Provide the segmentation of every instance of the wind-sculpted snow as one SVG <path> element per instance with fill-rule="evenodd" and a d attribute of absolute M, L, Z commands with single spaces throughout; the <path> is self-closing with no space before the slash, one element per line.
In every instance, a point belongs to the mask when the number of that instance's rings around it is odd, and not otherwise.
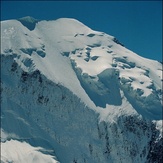
<path fill-rule="evenodd" d="M 161 100 L 162 94 L 161 85 L 157 83 L 161 83 L 161 78 L 160 80 L 158 75 L 157 78 L 151 78 L 149 74 L 156 75 L 157 71 L 161 72 L 161 68 L 154 71 L 154 70 L 140 65 L 141 63 L 137 63 L 132 60 L 130 62 L 127 56 L 120 57 L 115 54 L 111 55 L 114 52 L 110 51 L 104 50 L 106 48 L 95 48 L 94 49 L 88 48 L 81 50 L 76 51 L 76 55 L 72 54 L 70 56 L 73 62 L 72 62 L 75 68 L 80 82 L 82 86 L 96 106 L 100 106 L 101 107 L 106 108 L 106 104 L 117 105 L 122 105 L 120 90 L 124 93 L 128 100 L 136 111 L 144 117 L 152 119 L 162 119 L 162 112 L 161 108 L 162 108 Z M 97 59 L 92 59 L 94 57 Z M 159 61 L 157 64 L 159 65 Z"/>
<path fill-rule="evenodd" d="M 82 74 L 81 69 L 76 69 L 78 70 L 75 70 L 79 79 L 81 85 L 89 96 L 91 100 L 95 103 L 96 106 L 100 106 L 101 107 L 106 108 L 106 104 L 115 105 L 119 105 L 119 107 L 122 103 L 121 95 L 120 92 L 119 83 L 117 82 L 118 77 L 117 76 L 118 72 L 114 72 L 116 71 L 113 69 L 107 69 L 105 70 L 97 76 L 96 77 L 92 77 L 87 74 L 86 73 Z"/>
<path fill-rule="evenodd" d="M 161 133 L 162 115 L 162 106 L 161 102 L 162 94 L 162 66 L 159 62 L 143 58 L 124 47 L 116 38 L 101 32 L 94 31 L 84 25 L 76 20 L 63 18 L 53 21 L 39 21 L 35 22 L 32 17 L 20 19 L 35 26 L 28 30 L 28 26 L 16 20 L 3 21 L 1 31 L 2 42 L 1 45 L 1 106 L 2 110 L 1 119 L 1 126 L 2 162 L 32 162 L 90 163 L 102 163 L 109 162 L 113 163 L 122 162 L 143 163 L 162 162 L 161 152 L 162 148 L 162 137 Z"/>

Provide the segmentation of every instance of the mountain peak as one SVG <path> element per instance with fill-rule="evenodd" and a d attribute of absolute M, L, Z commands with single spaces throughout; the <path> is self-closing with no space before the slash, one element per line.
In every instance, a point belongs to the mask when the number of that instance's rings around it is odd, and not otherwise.
<path fill-rule="evenodd" d="M 63 163 L 72 162 L 84 163 L 131 162 L 161 162 L 162 140 L 161 134 L 162 116 L 162 64 L 158 62 L 144 58 L 129 50 L 125 47 L 114 37 L 102 32 L 94 31 L 80 22 L 74 19 L 62 18 L 52 21 L 39 21 L 31 17 L 25 17 L 18 20 L 4 21 L 1 25 L 1 83 L 2 137 L 2 162 L 21 162 L 25 160 L 29 163 L 34 161 L 37 162 L 59 162 Z M 24 148 L 28 150 L 20 151 Z M 41 147 L 40 151 L 37 147 Z"/>
<path fill-rule="evenodd" d="M 141 115 L 154 119 L 161 119 L 161 105 L 160 101 L 161 97 L 161 65 L 157 62 L 147 59 L 141 57 L 126 48 L 114 37 L 101 32 L 95 31 L 86 26 L 77 20 L 69 18 L 61 18 L 54 21 L 41 21 L 37 24 L 38 20 L 28 16 L 18 20 L 28 28 L 20 27 L 20 23 L 13 23 L 11 27 L 11 22 L 4 22 L 2 26 L 2 37 L 3 37 L 1 50 L 6 54 L 8 52 L 12 50 L 15 54 L 18 54 L 24 57 L 26 56 L 30 57 L 35 66 L 46 76 L 53 81 L 56 81 L 56 79 L 73 92 L 77 94 L 83 101 L 89 105 L 93 102 L 95 106 L 99 106 L 105 108 L 111 105 L 121 106 L 122 102 L 122 95 L 121 91 L 123 92 L 131 104 Z M 23 69 L 27 71 L 31 71 L 31 67 L 24 61 L 19 61 L 24 63 Z M 72 77 L 75 82 L 79 81 L 82 87 L 80 87 L 81 91 L 76 91 L 79 86 L 72 84 Z M 152 98 L 154 105 L 149 105 Z M 136 101 L 132 100 L 137 97 Z M 86 100 L 86 95 L 89 97 Z M 8 40 L 10 36 L 10 43 Z"/>

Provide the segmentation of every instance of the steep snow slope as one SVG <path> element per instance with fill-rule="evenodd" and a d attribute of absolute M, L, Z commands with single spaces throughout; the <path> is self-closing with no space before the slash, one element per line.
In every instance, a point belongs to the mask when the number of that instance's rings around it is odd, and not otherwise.
<path fill-rule="evenodd" d="M 29 148 L 34 160 L 27 157 L 27 162 L 45 162 L 45 159 L 50 162 L 55 162 L 56 158 L 62 163 L 73 162 L 81 163 L 86 162 L 90 163 L 119 162 L 161 162 L 162 159 L 160 151 L 162 138 L 161 132 L 162 112 L 162 102 L 161 104 L 162 92 L 161 88 L 162 82 L 162 66 L 159 62 L 143 58 L 131 51 L 127 49 L 115 38 L 102 32 L 93 31 L 77 20 L 64 18 L 53 21 L 38 21 L 29 17 L 18 20 L 10 20 L 2 22 L 1 34 L 2 40 L 1 45 L 1 77 L 1 81 L 2 133 L 8 133 L 9 136 L 2 137 L 3 162 L 7 162 L 8 157 L 11 161 L 22 162 L 13 155 L 5 155 L 13 150 L 15 145 L 20 146 L 17 152 L 23 160 Z M 11 145 L 11 149 L 7 148 Z M 23 146 L 26 150 L 22 150 Z"/>

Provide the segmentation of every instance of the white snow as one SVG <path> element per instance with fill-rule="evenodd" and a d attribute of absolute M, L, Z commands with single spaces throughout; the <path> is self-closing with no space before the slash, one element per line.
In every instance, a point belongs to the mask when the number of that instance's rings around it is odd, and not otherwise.
<path fill-rule="evenodd" d="M 95 106 L 81 86 L 77 77 L 71 65 L 72 60 L 75 64 L 75 69 L 80 68 L 82 74 L 87 74 L 99 80 L 97 76 L 105 70 L 108 69 L 114 69 L 119 73 L 120 83 L 129 85 L 134 90 L 138 92 L 143 97 L 148 97 L 153 91 L 153 89 L 160 90 L 161 88 L 161 82 L 162 76 L 160 75 L 162 71 L 161 65 L 157 62 L 139 56 L 133 52 L 112 41 L 114 37 L 101 32 L 94 31 L 87 27 L 85 25 L 74 19 L 63 18 L 53 21 L 41 21 L 37 23 L 35 29 L 32 31 L 29 30 L 18 21 L 16 20 L 3 21 L 1 30 L 2 36 L 2 44 L 1 53 L 11 49 L 13 53 L 20 54 L 16 59 L 17 61 L 25 71 L 33 71 L 34 69 L 38 69 L 48 78 L 53 81 L 60 83 L 69 89 L 75 94 L 82 99 L 82 101 L 92 108 L 95 108 Z M 34 64 L 32 68 L 25 65 L 24 61 L 27 58 L 32 59 Z M 64 53 L 67 53 L 68 57 L 63 57 Z M 43 52 L 44 56 L 40 55 L 39 51 Z"/>
<path fill-rule="evenodd" d="M 61 19 L 50 21 L 39 21 L 33 30 L 30 30 L 17 20 L 10 20 L 1 22 L 1 55 L 13 58 L 11 61 L 9 59 L 3 63 L 2 82 L 5 91 L 3 98 L 4 123 L 2 128 L 1 142 L 3 151 L 2 156 L 2 162 L 12 161 L 17 163 L 22 162 L 57 162 L 52 156 L 41 152 L 41 147 L 35 147 L 24 141 L 20 142 L 20 135 L 24 138 L 29 137 L 38 136 L 42 130 L 50 135 L 56 142 L 62 146 L 67 147 L 77 146 L 79 140 L 73 140 L 73 134 L 67 131 L 71 130 L 78 136 L 78 129 L 86 135 L 79 139 L 85 141 L 83 147 L 85 149 L 91 141 L 87 137 L 87 133 L 92 133 L 92 137 L 97 139 L 96 124 L 87 124 L 87 122 L 95 122 L 95 114 L 99 115 L 99 124 L 104 122 L 114 124 L 118 118 L 124 115 L 124 117 L 131 116 L 147 119 L 151 121 L 155 120 L 157 125 L 157 130 L 161 131 L 160 127 L 161 121 L 162 105 L 162 64 L 156 61 L 144 58 L 127 49 L 114 41 L 114 37 L 102 32 L 95 31 L 91 29 L 75 19 L 61 18 Z M 36 70 L 38 70 L 55 85 L 52 86 L 44 85 L 40 88 L 38 83 L 33 85 L 32 80 L 27 91 L 24 83 L 20 81 L 21 74 L 21 70 L 31 74 Z M 99 145 L 97 145 L 93 152 L 93 157 L 100 162 L 105 162 Z M 10 70 L 13 65 L 13 61 L 21 68 L 17 70 L 17 76 L 12 76 Z M 41 106 L 38 102 L 38 97 L 45 102 L 48 98 L 50 104 Z M 141 141 L 140 151 L 144 148 L 143 143 L 147 143 L 148 139 L 145 135 Z M 25 113 L 24 108 L 28 110 L 27 112 L 35 122 L 29 121 Z M 3 131 L 3 127 L 5 127 L 12 131 L 12 127 L 15 132 L 8 133 Z M 60 151 L 60 159 L 70 160 L 71 156 L 64 155 L 62 159 Z M 111 158 L 115 161 L 117 156 L 116 149 Z M 65 135 L 60 127 L 61 125 L 70 135 Z M 123 143 L 125 138 L 120 135 L 119 143 Z M 114 139 L 112 136 L 111 139 L 112 145 L 115 146 Z M 121 154 L 124 162 L 127 161 L 122 152 Z M 17 97 L 17 92 L 22 93 L 22 96 Z M 112 133 L 112 127 L 107 132 Z M 39 126 L 41 131 L 35 130 Z M 81 153 L 77 151 L 70 150 L 76 153 Z M 44 135 L 40 139 L 46 139 Z M 72 114 L 78 112 L 77 116 Z M 5 120 L 10 117 L 10 121 Z M 127 147 L 132 148 L 132 144 Z M 134 159 L 139 162 L 139 158 Z M 141 128 L 138 132 L 142 133 Z M 103 126 L 99 129 L 103 130 Z M 132 134 L 128 136 L 132 138 Z M 39 88 L 42 90 L 35 90 Z M 62 103 L 60 97 L 62 97 Z M 127 146 L 127 140 L 125 140 Z"/>
<path fill-rule="evenodd" d="M 31 55 L 32 60 L 34 60 L 36 67 L 43 72 L 46 76 L 55 81 L 59 81 L 75 93 L 80 87 L 77 81 L 74 73 L 71 69 L 70 63 L 69 59 L 62 57 L 60 53 L 65 52 L 70 52 L 70 58 L 75 61 L 77 67 L 82 69 L 82 73 L 86 73 L 91 76 L 95 76 L 99 74 L 106 69 L 112 67 L 112 64 L 116 64 L 115 70 L 117 68 L 120 72 L 120 77 L 127 79 L 130 77 L 134 79 L 131 81 L 131 85 L 135 90 L 138 88 L 144 90 L 143 96 L 147 96 L 152 93 L 152 89 L 146 88 L 153 82 L 158 90 L 161 88 L 161 66 L 158 62 L 143 58 L 137 55 L 131 51 L 113 42 L 112 39 L 113 37 L 102 33 L 94 31 L 84 25 L 78 21 L 73 19 L 62 18 L 54 21 L 42 21 L 38 23 L 33 31 L 29 31 L 26 27 L 22 26 L 20 22 L 15 20 L 5 21 L 2 22 L 2 27 L 1 31 L 2 35 L 2 43 L 1 54 L 7 49 L 11 49 L 15 52 L 21 53 L 21 56 L 28 57 L 21 52 L 20 51 L 21 48 L 28 49 L 32 48 L 41 49 L 42 45 L 44 45 L 46 54 L 45 58 L 41 58 L 34 50 Z M 80 88 L 81 95 L 79 95 L 82 100 L 85 95 Z M 88 45 L 94 45 L 95 47 L 87 51 Z M 148 69 L 150 78 L 144 75 L 146 69 L 147 71 Z M 130 62 L 135 63 L 135 67 L 131 67 Z M 97 60 L 92 60 L 93 56 L 97 56 Z M 126 63 L 123 62 L 124 56 L 128 62 Z M 86 36 L 91 33 L 93 37 Z M 90 53 L 88 57 L 86 52 Z M 76 50 L 75 54 L 71 53 Z M 60 70 L 63 70 L 61 75 Z M 88 63 L 85 59 L 89 60 Z M 99 47 L 95 46 L 99 44 Z M 111 45 L 111 48 L 107 47 Z"/>
<path fill-rule="evenodd" d="M 12 140 L 11 138 L 11 140 L 4 142 L 1 143 L 1 149 L 4 149 L 1 152 L 1 162 L 3 163 L 7 162 L 24 163 L 46 163 L 44 162 L 51 163 L 58 163 L 53 156 L 47 155 L 42 153 L 41 150 L 43 150 L 42 148 L 38 147 L 33 147 L 29 144 L 25 142 L 21 142 L 16 140 Z"/>
<path fill-rule="evenodd" d="M 100 122 L 105 121 L 107 122 L 109 118 L 109 122 L 114 123 L 116 123 L 118 117 L 124 115 L 137 116 L 137 112 L 133 109 L 132 108 L 131 104 L 128 102 L 123 93 L 122 91 L 121 94 L 123 99 L 122 104 L 119 108 L 119 106 L 109 105 L 107 103 L 106 109 L 104 109 L 98 108 L 97 111 L 98 112 L 99 110 L 100 114 Z"/>

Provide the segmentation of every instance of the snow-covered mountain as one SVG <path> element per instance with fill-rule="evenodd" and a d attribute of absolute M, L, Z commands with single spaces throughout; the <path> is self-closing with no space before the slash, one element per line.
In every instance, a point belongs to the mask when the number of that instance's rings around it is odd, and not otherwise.
<path fill-rule="evenodd" d="M 18 20 L 9 20 L 1 22 L 1 144 L 2 148 L 1 162 L 30 163 L 43 163 L 47 162 L 52 163 L 124 163 L 128 162 L 135 163 L 158 163 L 162 162 L 162 76 L 162 64 L 157 61 L 144 58 L 127 49 L 114 37 L 102 32 L 94 31 L 77 20 L 64 18 L 53 21 L 39 21 L 30 17 L 26 17 Z"/>

